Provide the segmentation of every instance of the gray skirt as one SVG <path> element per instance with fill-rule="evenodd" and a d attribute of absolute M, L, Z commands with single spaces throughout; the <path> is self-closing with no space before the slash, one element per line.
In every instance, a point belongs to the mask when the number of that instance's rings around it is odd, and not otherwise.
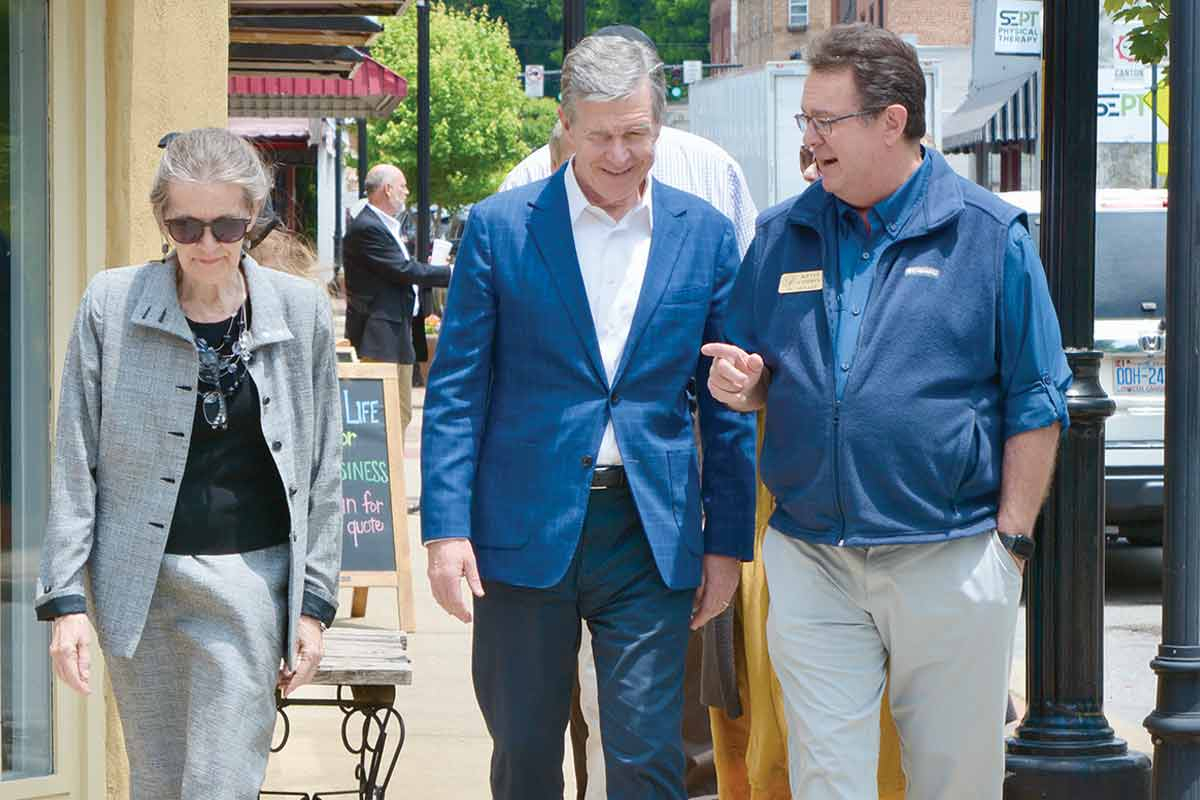
<path fill-rule="evenodd" d="M 132 659 L 108 656 L 107 663 L 122 725 L 130 766 L 131 800 L 193 800 L 197 798 L 252 800 L 258 795 L 265 773 L 275 721 L 274 694 L 286 642 L 287 586 L 290 560 L 288 544 L 245 553 L 214 556 L 164 556 L 142 638 Z"/>

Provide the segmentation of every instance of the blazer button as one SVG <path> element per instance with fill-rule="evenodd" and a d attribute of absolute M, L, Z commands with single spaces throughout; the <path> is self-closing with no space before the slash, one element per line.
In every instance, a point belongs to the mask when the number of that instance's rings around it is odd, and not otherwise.
<path fill-rule="evenodd" d="M 264 397 L 262 401 L 263 405 L 269 405 L 271 401 L 271 397 Z"/>
<path fill-rule="evenodd" d="M 621 398 L 618 394 L 614 393 L 611 398 L 611 404 L 615 406 L 619 404 L 621 400 Z"/>
<path fill-rule="evenodd" d="M 594 461 L 593 457 L 589 456 L 583 456 L 581 459 L 582 466 L 586 467 L 585 468 L 593 466 Z"/>
<path fill-rule="evenodd" d="M 275 441 L 272 445 L 272 449 L 276 452 L 281 451 L 283 446 L 281 441 Z"/>

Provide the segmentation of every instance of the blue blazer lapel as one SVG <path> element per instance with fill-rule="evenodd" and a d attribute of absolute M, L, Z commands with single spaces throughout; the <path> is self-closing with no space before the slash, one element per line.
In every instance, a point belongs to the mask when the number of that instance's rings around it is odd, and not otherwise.
<path fill-rule="evenodd" d="M 527 226 L 579 337 L 596 376 L 607 389 L 608 383 L 600 352 L 597 335 L 584 285 L 574 242 L 563 174 L 560 168 L 533 203 Z"/>
<path fill-rule="evenodd" d="M 668 284 L 683 247 L 686 236 L 686 209 L 674 202 L 669 189 L 664 192 L 662 183 L 655 182 L 651 191 L 651 201 L 653 205 L 653 224 L 651 246 L 642 287 L 624 350 L 613 380 L 613 386 L 618 384 Z"/>

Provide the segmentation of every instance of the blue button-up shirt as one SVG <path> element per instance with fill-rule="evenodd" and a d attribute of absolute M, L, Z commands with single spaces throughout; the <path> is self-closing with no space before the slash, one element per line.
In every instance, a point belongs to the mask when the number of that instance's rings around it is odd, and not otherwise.
<path fill-rule="evenodd" d="M 1071 374 L 1061 356 L 1059 332 L 1048 329 L 1057 319 L 1046 291 L 1034 291 L 1046 285 L 1046 277 L 1031 236 L 1020 221 L 1010 226 L 1003 268 L 1003 309 L 1000 336 L 1000 367 L 1002 387 L 1005 393 L 1005 437 L 1060 422 L 1065 430 L 1069 423 L 1065 406 L 1053 402 L 1054 392 L 1046 392 L 1041 385 L 1047 378 L 1063 391 L 1071 384 Z M 921 165 L 894 194 L 869 209 L 869 231 L 858 210 L 837 199 L 838 225 L 836 272 L 825 277 L 837 288 L 831 312 L 831 323 L 837 398 L 842 399 L 858 347 L 860 328 L 870 309 L 872 289 L 880 257 L 895 240 L 926 193 L 932 166 L 927 152 Z M 1036 322 L 1033 330 L 1026 330 L 1030 318 Z"/>

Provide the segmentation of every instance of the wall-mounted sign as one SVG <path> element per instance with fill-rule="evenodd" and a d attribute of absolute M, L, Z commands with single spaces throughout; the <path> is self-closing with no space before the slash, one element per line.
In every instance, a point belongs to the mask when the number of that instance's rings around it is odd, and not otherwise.
<path fill-rule="evenodd" d="M 1135 89 L 1127 88 L 1118 81 L 1113 68 L 1101 68 L 1098 73 L 1097 118 L 1097 141 L 1107 143 L 1150 143 L 1154 138 L 1154 130 L 1157 126 L 1157 141 L 1164 142 L 1169 138 L 1165 118 L 1156 120 L 1150 108 L 1149 81 L 1143 83 Z M 1161 116 L 1167 101 L 1164 92 L 1159 90 L 1158 107 Z"/>
<path fill-rule="evenodd" d="M 1042 34 L 1043 12 L 1041 0 L 998 0 L 997 5 L 994 50 L 995 54 L 1040 56 L 1042 49 Z"/>
<path fill-rule="evenodd" d="M 1151 81 L 1151 72 L 1149 67 L 1141 63 L 1133 56 L 1131 48 L 1132 40 L 1128 29 L 1113 32 L 1113 56 L 1114 78 L 1115 84 L 1120 88 L 1136 89 L 1148 86 Z"/>

